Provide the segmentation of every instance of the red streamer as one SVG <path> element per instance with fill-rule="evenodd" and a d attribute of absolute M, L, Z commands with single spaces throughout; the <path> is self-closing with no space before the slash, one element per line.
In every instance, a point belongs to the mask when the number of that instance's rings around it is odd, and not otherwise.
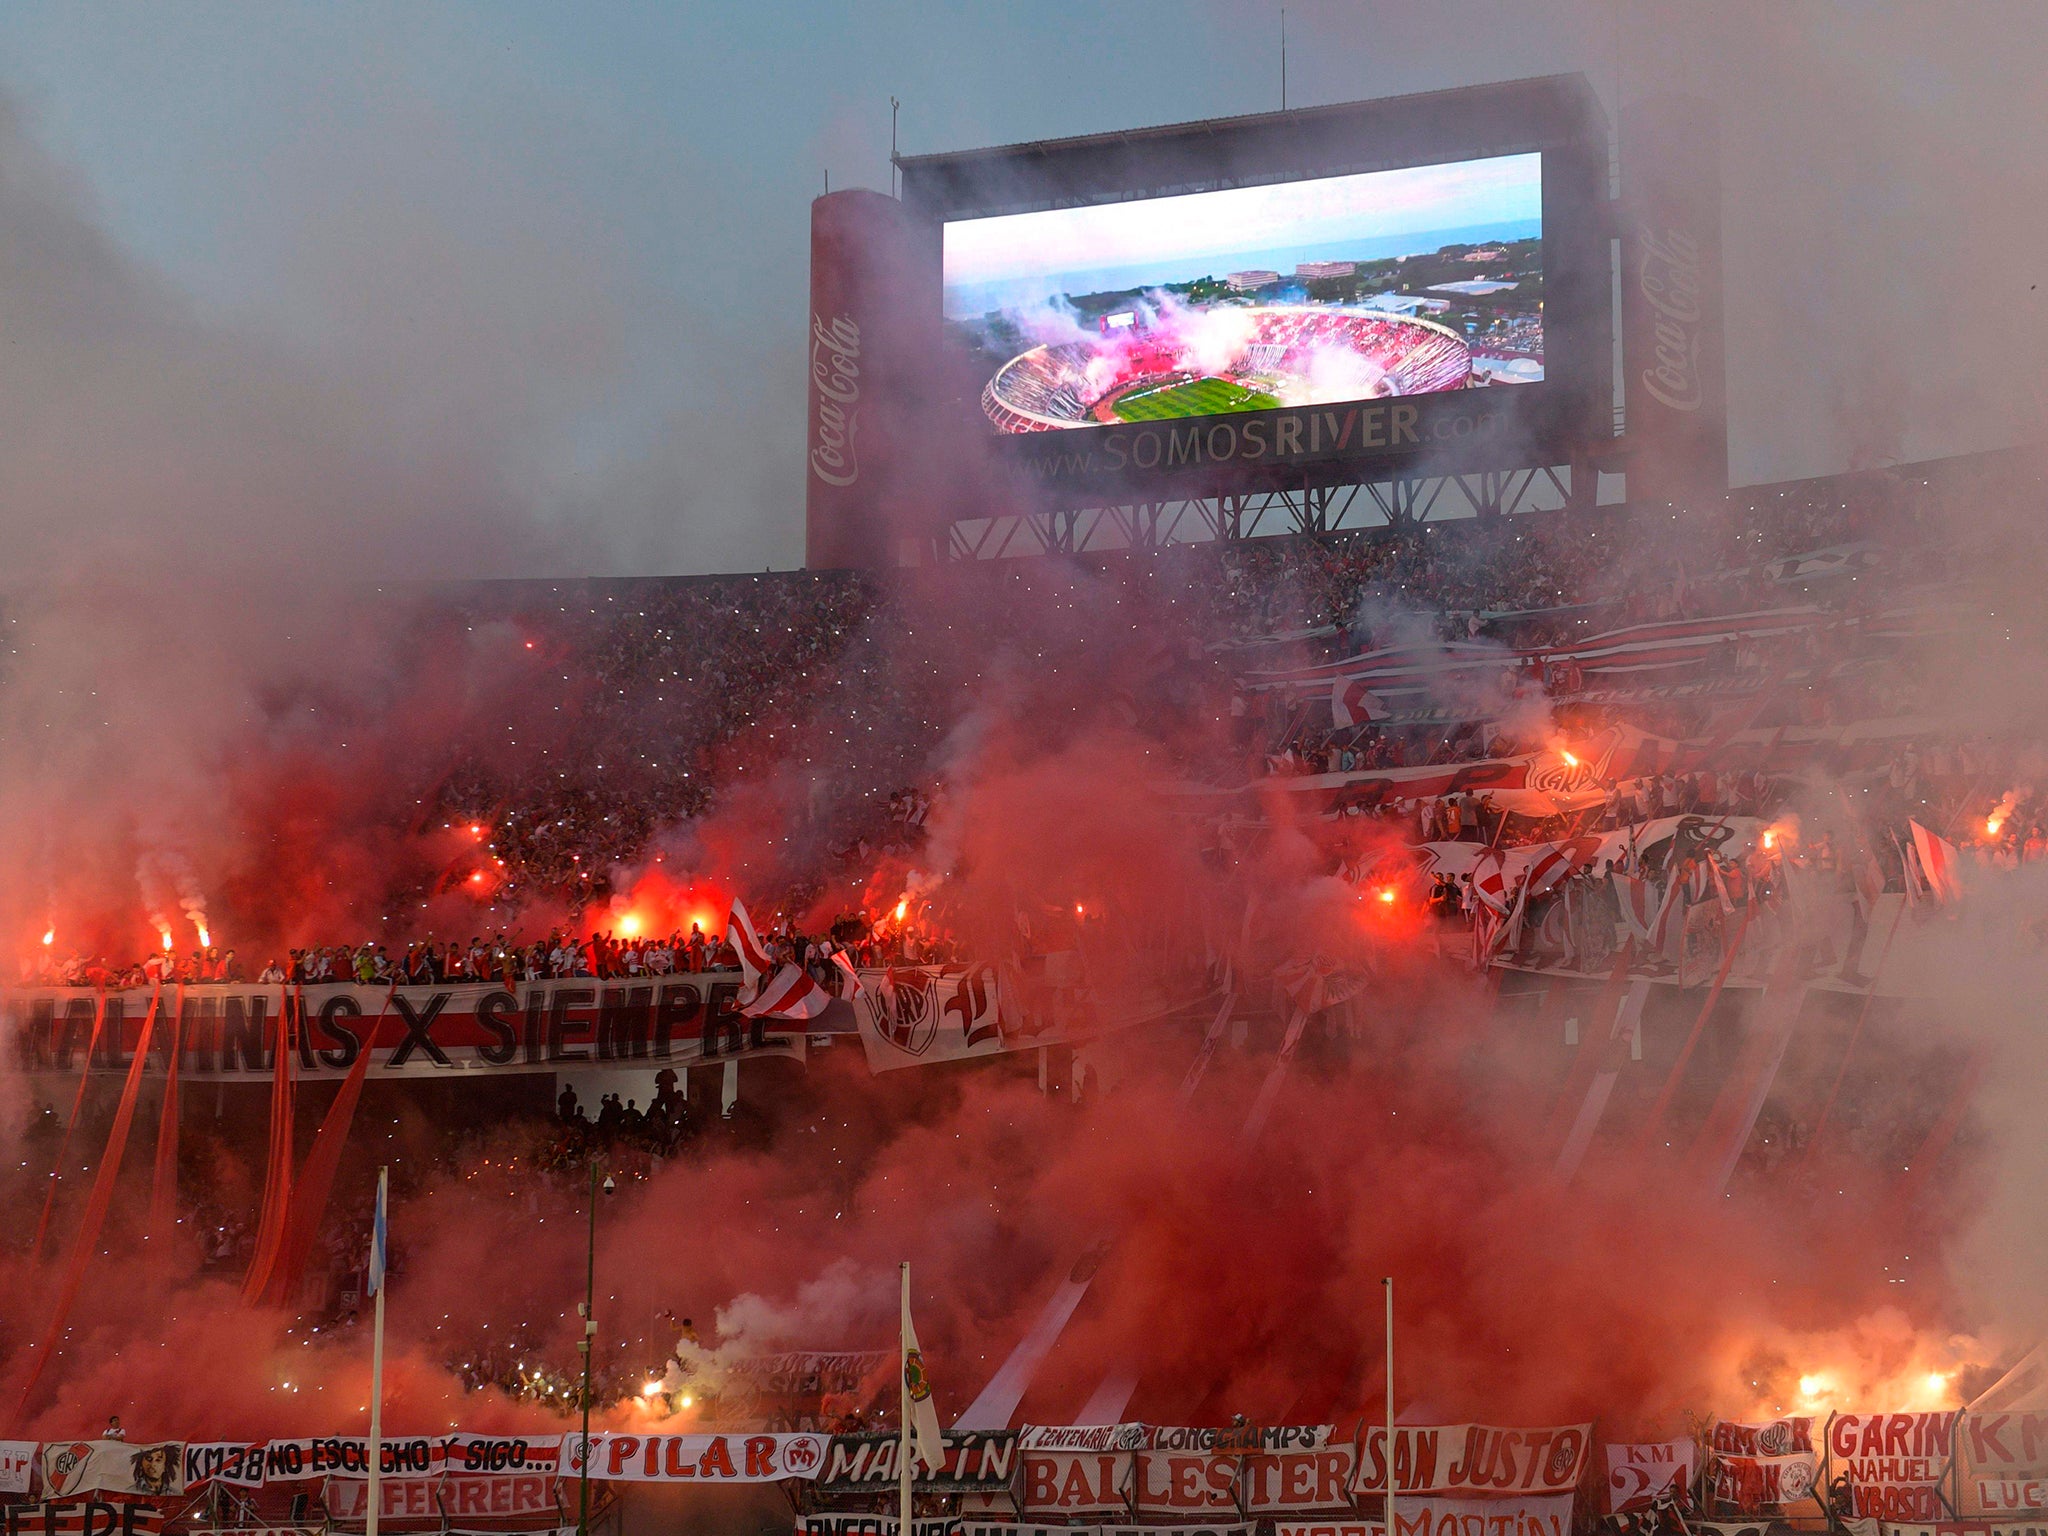
<path fill-rule="evenodd" d="M 147 1061 L 157 1010 L 153 1004 L 145 1020 L 131 1061 L 119 1105 L 83 1217 L 69 1249 L 66 1264 L 56 1288 L 54 1310 L 15 1409 L 13 1426 L 17 1431 L 24 1420 L 31 1398 L 63 1335 L 90 1260 L 96 1252 L 117 1181 Z"/>
<path fill-rule="evenodd" d="M 169 1058 L 157 1138 L 147 1233 L 154 1250 L 168 1242 L 174 1225 L 180 1128 L 179 1119 L 179 1095 L 182 1048 L 183 984 L 178 985 L 170 1024 Z"/>
<path fill-rule="evenodd" d="M 57 1195 L 68 1158 L 68 1150 L 81 1115 L 92 1066 L 106 1012 L 106 993 L 102 986 L 97 995 L 93 1027 L 85 1058 L 80 1067 L 80 1078 L 72 1112 L 61 1140 L 32 1248 L 31 1265 L 40 1265 Z M 157 994 L 152 994 L 151 1015 L 155 1011 Z"/>
<path fill-rule="evenodd" d="M 287 1305 L 301 1279 L 326 1210 L 342 1153 L 365 1079 L 378 1029 L 389 1010 L 391 992 L 387 992 L 384 1006 L 363 1037 L 362 1047 L 323 1119 L 294 1190 L 285 1235 L 263 1299 L 275 1305 Z"/>
<path fill-rule="evenodd" d="M 268 1154 L 264 1194 L 259 1217 L 256 1249 L 242 1289 L 243 1301 L 253 1303 L 262 1297 L 278 1258 L 290 1205 L 293 1169 L 295 1083 L 292 1074 L 292 1026 L 295 1012 L 291 992 L 281 988 L 275 1050 Z"/>

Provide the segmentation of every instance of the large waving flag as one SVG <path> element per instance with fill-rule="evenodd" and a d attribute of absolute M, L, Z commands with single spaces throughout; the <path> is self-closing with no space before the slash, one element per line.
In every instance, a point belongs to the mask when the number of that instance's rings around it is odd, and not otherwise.
<path fill-rule="evenodd" d="M 763 982 L 753 999 L 741 1007 L 740 1012 L 745 1017 L 795 1020 L 808 1020 L 823 1013 L 831 1000 L 831 995 L 803 970 L 792 964 L 786 964 L 771 978 Z"/>
<path fill-rule="evenodd" d="M 750 920 L 742 902 L 736 896 L 730 911 L 727 941 L 735 951 L 748 984 L 755 985 L 772 969 L 772 963 Z"/>
<path fill-rule="evenodd" d="M 908 1263 L 902 1266 L 901 1342 L 906 1437 L 911 1453 L 930 1470 L 937 1471 L 944 1466 L 945 1450 L 941 1425 L 912 1321 L 909 1302 Z"/>
<path fill-rule="evenodd" d="M 1959 900 L 1962 892 L 1959 870 L 1960 855 L 1955 845 L 1940 835 L 1931 831 L 1915 820 L 1909 822 L 1915 851 L 1929 891 L 1937 901 L 1946 902 Z"/>

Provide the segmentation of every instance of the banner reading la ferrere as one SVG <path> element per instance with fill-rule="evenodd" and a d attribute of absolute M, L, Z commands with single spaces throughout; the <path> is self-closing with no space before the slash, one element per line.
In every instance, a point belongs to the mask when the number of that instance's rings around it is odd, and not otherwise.
<path fill-rule="evenodd" d="M 680 1067 L 741 1056 L 803 1056 L 804 1034 L 790 1025 L 744 1019 L 738 1012 L 743 982 L 737 971 L 613 981 L 572 978 L 507 987 L 477 982 L 425 987 L 329 986 L 199 986 L 162 989 L 159 1025 L 176 1009 L 178 1029 L 157 1028 L 146 1070 L 164 1072 L 176 1034 L 181 1077 L 225 1081 L 268 1079 L 273 1070 L 279 1020 L 289 1011 L 299 1077 L 342 1078 L 368 1043 L 372 1077 L 436 1077 L 461 1072 L 548 1072 L 599 1065 Z M 28 1071 L 126 1071 L 153 997 L 145 990 L 107 994 L 99 1047 L 86 1059 L 99 999 L 80 989 L 26 988 L 3 994 L 13 1059 Z"/>
<path fill-rule="evenodd" d="M 1584 1473 L 1591 1443 L 1591 1425 L 1515 1429 L 1467 1424 L 1450 1426 L 1396 1426 L 1394 1464 L 1396 1493 L 1490 1495 L 1572 1492 Z M 1361 1494 L 1386 1492 L 1386 1429 L 1378 1426 L 1365 1433 L 1353 1490 Z"/>

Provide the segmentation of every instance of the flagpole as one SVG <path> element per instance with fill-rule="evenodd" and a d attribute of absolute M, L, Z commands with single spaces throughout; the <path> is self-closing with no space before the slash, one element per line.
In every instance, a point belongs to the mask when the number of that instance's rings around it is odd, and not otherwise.
<path fill-rule="evenodd" d="M 913 1536 L 912 1499 L 912 1410 L 908 1372 L 910 1280 L 910 1265 L 905 1261 L 900 1264 L 901 1320 L 899 1328 L 899 1383 L 901 1408 L 900 1419 L 898 1469 L 900 1518 L 898 1536 Z"/>
<path fill-rule="evenodd" d="M 1396 1536 L 1395 1513 L 1395 1407 L 1394 1384 L 1394 1285 L 1391 1276 L 1382 1278 L 1385 1291 L 1386 1377 L 1385 1419 L 1386 1423 L 1386 1453 L 1385 1536 Z"/>
<path fill-rule="evenodd" d="M 367 1502 L 365 1536 L 378 1536 L 380 1510 L 381 1418 L 385 1329 L 386 1257 L 383 1248 L 386 1241 L 386 1203 L 388 1195 L 388 1167 L 380 1167 L 377 1194 L 372 1266 L 376 1286 L 374 1302 L 372 1374 L 368 1460 Z"/>

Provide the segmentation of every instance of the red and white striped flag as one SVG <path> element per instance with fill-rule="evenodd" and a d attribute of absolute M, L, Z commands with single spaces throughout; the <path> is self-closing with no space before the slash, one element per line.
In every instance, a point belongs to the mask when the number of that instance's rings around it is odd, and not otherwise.
<path fill-rule="evenodd" d="M 830 995 L 803 970 L 789 963 L 762 985 L 754 998 L 739 1010 L 742 1015 L 751 1018 L 768 1018 L 798 1021 L 812 1019 L 823 1013 L 831 1000 Z"/>
<path fill-rule="evenodd" d="M 756 985 L 772 968 L 772 963 L 747 914 L 742 902 L 736 896 L 730 911 L 727 941 L 736 953 L 749 985 Z"/>
<path fill-rule="evenodd" d="M 1929 891 L 1936 900 L 1944 902 L 1959 900 L 1962 893 L 1959 868 L 1960 854 L 1955 845 L 1921 825 L 1916 819 L 1910 823 L 1914 848 Z"/>
<path fill-rule="evenodd" d="M 866 989 L 859 977 L 858 973 L 843 949 L 834 949 L 831 958 L 833 963 L 840 971 L 846 979 L 846 988 L 843 994 L 849 1002 L 860 996 Z"/>

